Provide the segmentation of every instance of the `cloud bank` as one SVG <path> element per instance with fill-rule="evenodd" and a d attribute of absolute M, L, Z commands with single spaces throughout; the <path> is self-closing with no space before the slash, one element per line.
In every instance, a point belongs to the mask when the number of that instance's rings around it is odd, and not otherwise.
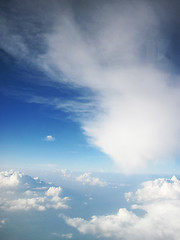
<path fill-rule="evenodd" d="M 18 46 L 22 53 L 22 58 L 32 62 L 38 68 L 49 76 L 49 81 L 56 83 L 66 83 L 67 85 L 83 89 L 89 89 L 93 94 L 92 100 L 93 106 L 89 108 L 89 104 L 76 101 L 61 104 L 57 107 L 71 111 L 79 112 L 78 119 L 90 142 L 112 158 L 117 165 L 125 172 L 132 172 L 149 164 L 158 161 L 172 160 L 179 152 L 180 128 L 180 112 L 179 108 L 180 98 L 180 87 L 176 80 L 180 78 L 172 67 L 172 63 L 168 57 L 171 40 L 166 21 L 171 21 L 169 25 L 173 25 L 172 17 L 177 18 L 175 10 L 168 13 L 169 7 L 162 1 L 148 3 L 148 1 L 110 1 L 89 1 L 86 5 L 79 2 L 76 7 L 69 1 L 60 3 L 55 0 L 51 7 L 46 0 L 45 3 L 39 2 L 42 7 L 42 12 L 34 8 L 32 4 L 28 5 L 30 18 L 24 15 L 25 4 L 19 0 L 11 3 L 18 3 L 20 13 L 30 34 L 39 33 L 36 37 L 29 39 L 24 33 L 26 27 L 21 27 L 23 31 L 19 32 L 15 23 L 19 23 L 18 14 L 16 17 L 18 21 L 10 22 L 3 14 L 1 20 L 3 24 L 4 37 L 6 41 L 1 41 L 0 47 L 7 52 L 15 57 L 19 56 L 14 43 L 18 43 Z M 37 39 L 42 39 L 43 45 L 32 45 Z M 51 22 L 42 17 L 46 15 L 50 18 Z M 88 119 L 84 112 L 89 112 Z M 79 102 L 81 108 L 77 108 Z M 38 23 L 31 19 L 36 19 Z M 72 107 L 72 102 L 76 107 Z"/>
<path fill-rule="evenodd" d="M 180 231 L 179 227 L 180 221 L 180 182 L 175 176 L 169 180 L 167 179 L 158 179 L 154 181 L 150 181 L 143 183 L 142 188 L 137 190 L 135 194 L 131 193 L 127 193 L 125 197 L 129 200 L 134 200 L 138 203 L 132 205 L 132 209 L 136 210 L 140 209 L 146 212 L 143 216 L 139 216 L 132 211 L 130 211 L 125 208 L 120 208 L 117 214 L 110 215 L 96 216 L 92 216 L 91 220 L 86 220 L 82 218 L 70 218 L 65 216 L 63 217 L 66 223 L 71 226 L 76 228 L 80 232 L 83 234 L 90 234 L 94 235 L 98 237 L 134 240 L 144 239 L 151 240 L 151 239 L 158 240 L 167 240 L 171 239 L 178 240 L 180 235 Z"/>
<path fill-rule="evenodd" d="M 65 209 L 69 208 L 66 202 L 70 199 L 67 197 L 61 197 L 62 193 L 62 187 L 55 187 L 45 183 L 41 181 L 37 178 L 34 179 L 27 175 L 23 173 L 11 170 L 12 171 L 0 172 L 0 181 L 1 196 L 0 203 L 0 208 L 6 210 L 10 211 L 19 210 L 26 210 L 34 209 L 38 211 L 44 211 L 50 208 L 53 209 Z"/>

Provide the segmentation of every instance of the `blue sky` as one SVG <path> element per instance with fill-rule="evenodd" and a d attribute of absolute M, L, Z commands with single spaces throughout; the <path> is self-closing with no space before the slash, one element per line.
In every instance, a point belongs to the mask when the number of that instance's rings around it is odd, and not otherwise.
<path fill-rule="evenodd" d="M 180 5 L 178 1 L 158 0 L 154 1 L 142 0 L 51 0 L 0 0 L 0 7 L 0 177 L 0 237 L 4 240 L 15 239 L 64 240 L 68 239 L 77 240 L 123 240 L 159 240 L 180 239 L 180 143 L 180 73 L 179 69 L 180 57 L 180 35 L 179 31 L 180 21 Z"/>
<path fill-rule="evenodd" d="M 1 71 L 2 75 L 1 84 L 1 144 L 1 167 L 5 169 L 13 168 L 18 169 L 21 167 L 26 168 L 36 168 L 40 168 L 44 165 L 51 164 L 63 168 L 69 168 L 75 170 L 87 169 L 92 170 L 111 169 L 111 162 L 109 158 L 96 148 L 89 144 L 74 113 L 65 110 L 57 109 L 53 106 L 48 106 L 48 104 L 40 104 L 35 102 L 31 102 L 31 98 L 35 97 L 58 98 L 63 101 L 83 95 L 89 90 L 85 89 L 76 89 L 63 83 L 57 85 L 49 84 L 47 76 L 31 67 L 28 69 L 26 65 L 22 64 L 20 66 L 8 56 L 8 65 L 4 59 L 3 53 L 2 58 Z M 52 142 L 45 141 L 48 135 L 52 136 L 56 139 Z M 47 82 L 41 83 L 45 77 Z"/>
<path fill-rule="evenodd" d="M 50 164 L 75 170 L 116 171 L 128 173 L 147 172 L 152 173 L 173 171 L 179 172 L 179 105 L 180 98 L 179 75 L 179 54 L 177 25 L 180 21 L 174 3 L 168 7 L 168 2 L 147 3 L 146 1 L 138 1 L 130 4 L 115 1 L 111 4 L 106 1 L 93 2 L 71 1 L 60 2 L 56 1 L 50 6 L 48 2 L 39 1 L 40 9 L 33 3 L 18 1 L 2 2 L 1 7 L 2 37 L 0 42 L 1 102 L 1 150 L 2 168 L 33 168 L 39 165 Z M 55 141 L 46 141 L 46 136 L 52 136 Z"/>

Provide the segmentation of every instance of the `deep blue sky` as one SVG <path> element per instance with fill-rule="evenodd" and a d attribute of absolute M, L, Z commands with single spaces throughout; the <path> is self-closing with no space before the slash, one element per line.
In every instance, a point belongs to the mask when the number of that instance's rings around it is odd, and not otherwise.
<path fill-rule="evenodd" d="M 63 83 L 56 86 L 52 84 L 49 86 L 48 82 L 41 85 L 37 84 L 37 79 L 42 79 L 47 77 L 33 68 L 17 64 L 17 62 L 1 50 L 1 94 L 0 108 L 1 110 L 1 122 L 0 126 L 1 136 L 1 164 L 2 168 L 45 168 L 49 164 L 56 165 L 60 168 L 69 168 L 73 170 L 92 170 L 111 169 L 110 162 L 107 156 L 89 144 L 86 137 L 83 134 L 80 124 L 75 119 L 74 114 L 41 104 L 33 103 L 29 103 L 29 98 L 33 95 L 47 96 L 52 98 L 56 97 L 64 99 L 72 99 L 76 96 L 84 94 L 85 90 L 81 93 L 78 89 L 68 88 Z M 55 142 L 48 142 L 44 139 L 49 135 L 54 136 Z"/>

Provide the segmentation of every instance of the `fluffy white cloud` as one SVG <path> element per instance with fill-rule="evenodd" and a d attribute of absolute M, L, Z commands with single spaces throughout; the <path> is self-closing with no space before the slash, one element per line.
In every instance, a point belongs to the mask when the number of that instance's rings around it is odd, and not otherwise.
<path fill-rule="evenodd" d="M 163 178 L 160 178 L 153 181 L 149 181 L 142 183 L 143 188 L 137 190 L 135 194 L 134 194 L 131 192 L 125 194 L 125 196 L 128 201 L 132 199 L 135 201 L 140 203 L 149 202 L 161 200 L 180 200 L 180 181 L 174 176 L 170 179 L 172 180 L 167 180 Z"/>
<path fill-rule="evenodd" d="M 97 185 L 102 187 L 108 184 L 105 183 L 107 182 L 102 181 L 98 178 L 94 177 L 91 176 L 91 173 L 87 172 L 89 173 L 85 173 L 81 175 L 76 178 L 76 181 L 82 182 L 84 185 L 87 184 L 92 186 L 96 186 Z"/>
<path fill-rule="evenodd" d="M 39 211 L 43 211 L 46 210 L 45 205 L 44 207 L 45 198 L 43 197 L 37 197 L 35 198 L 20 198 L 13 200 L 9 200 L 9 201 L 6 199 L 1 202 L 2 205 L 1 208 L 9 210 L 26 210 L 35 209 Z"/>
<path fill-rule="evenodd" d="M 52 142 L 56 141 L 55 140 L 55 138 L 53 136 L 49 135 L 47 137 L 46 135 L 45 141 Z"/>
<path fill-rule="evenodd" d="M 0 188 L 9 187 L 13 187 L 18 186 L 18 185 L 20 182 L 22 177 L 22 173 L 18 172 L 14 172 L 13 170 L 9 171 L 0 172 Z"/>
<path fill-rule="evenodd" d="M 126 194 L 126 196 L 129 200 L 130 197 L 137 201 L 137 202 L 141 204 L 136 204 L 132 205 L 132 209 L 139 209 L 144 210 L 145 213 L 141 216 L 139 216 L 132 211 L 130 211 L 124 208 L 120 208 L 117 214 L 112 215 L 100 216 L 93 216 L 90 221 L 79 218 L 71 218 L 63 216 L 67 224 L 76 228 L 83 234 L 93 234 L 97 236 L 114 238 L 128 240 L 139 240 L 143 239 L 152 240 L 167 240 L 171 239 L 178 240 L 180 236 L 180 197 L 179 193 L 180 187 L 180 182 L 175 176 L 171 180 L 163 179 L 158 179 L 154 181 L 150 181 L 143 183 L 143 188 L 137 190 L 136 194 Z"/>
<path fill-rule="evenodd" d="M 22 173 L 18 172 L 14 172 L 12 171 L 2 172 L 0 174 L 1 177 L 0 182 L 0 186 L 2 185 L 3 187 L 1 192 L 0 207 L 7 210 L 27 210 L 34 209 L 39 211 L 43 211 L 48 208 L 61 209 L 66 209 L 70 207 L 66 204 L 69 199 L 68 197 L 61 197 L 62 191 L 62 187 L 55 187 L 40 181 L 38 177 L 34 179 Z M 9 187 L 13 187 L 16 186 L 13 195 L 9 193 Z"/>

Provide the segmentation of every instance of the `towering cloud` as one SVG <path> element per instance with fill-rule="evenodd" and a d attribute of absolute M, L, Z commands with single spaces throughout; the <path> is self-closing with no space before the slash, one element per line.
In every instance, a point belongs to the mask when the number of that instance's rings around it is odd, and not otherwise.
<path fill-rule="evenodd" d="M 1 48 L 17 57 L 17 51 L 13 51 L 12 39 L 17 39 L 19 48 L 23 48 L 24 59 L 28 59 L 47 74 L 53 82 L 64 82 L 68 85 L 79 87 L 83 90 L 90 89 L 93 94 L 87 98 L 92 103 L 91 108 L 81 99 L 75 100 L 84 106 L 83 110 L 78 118 L 82 125 L 84 132 L 88 137 L 91 143 L 98 147 L 112 158 L 120 168 L 127 172 L 133 171 L 152 162 L 170 160 L 179 152 L 180 114 L 179 106 L 180 100 L 180 87 L 177 81 L 178 77 L 174 63 L 174 43 L 172 37 L 177 21 L 176 12 L 169 8 L 167 2 L 163 1 L 148 3 L 148 1 L 115 1 L 111 2 L 105 1 L 87 1 L 86 4 L 78 1 L 76 6 L 68 2 L 59 4 L 56 0 L 53 6 L 49 6 L 47 1 L 45 5 L 40 2 L 44 10 L 43 14 L 31 5 L 30 9 L 32 16 L 36 16 L 37 23 L 24 15 L 24 19 L 32 24 L 26 24 L 30 33 L 38 32 L 38 36 L 32 39 L 42 39 L 42 46 L 33 44 L 35 40 L 31 41 L 23 32 L 18 32 L 14 22 L 10 22 L 3 16 L 3 23 L 6 23 L 7 29 L 14 29 L 13 38 L 11 38 L 12 32 L 6 30 L 5 35 L 8 40 L 8 45 L 1 41 Z M 11 1 L 19 3 L 20 9 L 26 8 L 23 1 Z M 55 101 L 52 105 L 57 107 L 66 106 Z M 73 108 L 68 101 L 68 110 L 73 112 Z M 44 16 L 49 16 L 49 22 Z M 87 111 L 84 110 L 88 106 Z"/>

